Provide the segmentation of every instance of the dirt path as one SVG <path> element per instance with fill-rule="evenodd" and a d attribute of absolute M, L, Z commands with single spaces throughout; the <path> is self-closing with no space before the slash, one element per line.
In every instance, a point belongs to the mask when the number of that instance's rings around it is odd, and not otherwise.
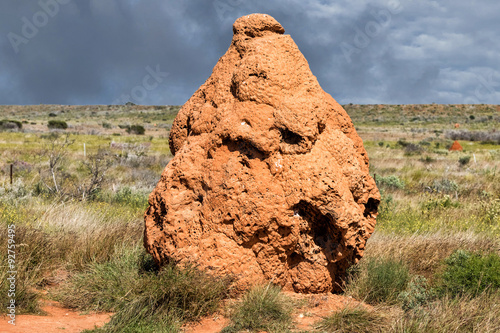
<path fill-rule="evenodd" d="M 12 332 L 21 333 L 51 333 L 55 332 L 74 333 L 80 332 L 86 329 L 91 329 L 95 327 L 100 327 L 109 321 L 111 314 L 81 314 L 72 310 L 64 308 L 57 302 L 44 300 L 42 308 L 47 314 L 46 316 L 28 315 L 16 315 L 15 326 L 8 323 L 9 317 L 1 317 L 0 324 L 0 333 L 8 333 Z"/>
<path fill-rule="evenodd" d="M 8 323 L 9 318 L 4 316 L 0 318 L 0 333 L 8 333 L 12 332 L 21 333 L 52 333 L 56 332 L 73 333 L 80 332 L 84 330 L 102 326 L 110 320 L 112 313 L 98 314 L 84 314 L 62 307 L 58 302 L 44 299 L 42 308 L 47 314 L 46 316 L 32 315 L 16 315 L 16 327 Z M 347 306 L 361 306 L 370 307 L 367 305 L 359 302 L 349 297 L 331 294 L 326 294 L 306 295 L 289 292 L 284 292 L 298 303 L 298 307 L 293 314 L 294 325 L 296 331 L 313 329 L 317 322 L 334 312 L 339 311 Z M 224 317 L 221 312 L 204 318 L 198 322 L 185 324 L 182 330 L 186 333 L 214 333 L 219 332 L 230 323 L 229 319 Z"/>

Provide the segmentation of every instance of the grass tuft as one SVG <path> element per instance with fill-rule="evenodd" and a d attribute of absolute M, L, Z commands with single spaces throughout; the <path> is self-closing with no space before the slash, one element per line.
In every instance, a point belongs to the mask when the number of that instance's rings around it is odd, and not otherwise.
<path fill-rule="evenodd" d="M 89 265 L 88 269 L 73 276 L 65 286 L 59 290 L 56 296 L 65 306 L 77 308 L 81 310 L 117 312 L 103 329 L 107 332 L 131 332 L 140 327 L 145 332 L 154 332 L 149 323 L 167 323 L 169 328 L 173 330 L 183 321 L 191 321 L 215 312 L 219 307 L 221 300 L 227 296 L 230 280 L 212 277 L 192 267 L 182 269 L 169 265 L 157 270 L 151 260 L 150 256 L 144 253 L 141 245 L 133 247 L 125 247 L 118 249 L 110 261 L 103 263 L 96 262 Z"/>
<path fill-rule="evenodd" d="M 316 329 L 321 332 L 349 333 L 352 332 L 364 333 L 379 332 L 387 332 L 387 327 L 386 320 L 382 314 L 373 309 L 368 309 L 363 306 L 346 306 L 341 310 L 330 315 L 331 316 L 326 317 L 317 324 Z"/>
<path fill-rule="evenodd" d="M 406 265 L 400 261 L 389 258 L 383 258 L 375 259 L 371 258 L 363 261 L 351 270 L 351 274 L 347 286 L 346 293 L 357 299 L 362 300 L 370 304 L 377 304 L 381 303 L 390 304 L 396 304 L 398 301 L 397 297 L 401 292 L 405 290 L 411 278 L 409 271 Z"/>
<path fill-rule="evenodd" d="M 241 302 L 234 305 L 230 310 L 230 314 L 231 324 L 222 330 L 223 333 L 228 333 L 239 332 L 243 330 L 249 331 L 286 332 L 291 323 L 291 300 L 282 293 L 280 288 L 271 284 L 256 286 L 249 290 L 244 296 Z"/>

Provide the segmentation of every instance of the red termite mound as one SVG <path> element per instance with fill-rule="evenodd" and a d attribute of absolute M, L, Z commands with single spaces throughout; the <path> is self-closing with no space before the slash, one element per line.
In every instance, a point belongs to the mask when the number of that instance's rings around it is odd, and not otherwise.
<path fill-rule="evenodd" d="M 454 141 L 454 142 L 450 148 L 449 147 L 449 151 L 462 151 L 463 149 L 463 148 L 458 141 Z"/>
<path fill-rule="evenodd" d="M 235 286 L 242 289 L 266 279 L 296 292 L 315 293 L 337 290 L 347 268 L 362 257 L 366 242 L 374 230 L 380 196 L 374 181 L 368 171 L 368 156 L 349 116 L 331 96 L 323 91 L 295 43 L 278 22 L 268 15 L 255 14 L 239 18 L 233 25 L 233 40 L 226 54 L 220 58 L 211 75 L 182 108 L 175 120 L 170 135 L 170 147 L 174 156 L 163 172 L 159 182 L 149 198 L 149 207 L 145 215 L 145 246 L 159 264 L 170 262 L 182 264 L 192 263 L 217 275 L 233 275 L 236 279 Z"/>

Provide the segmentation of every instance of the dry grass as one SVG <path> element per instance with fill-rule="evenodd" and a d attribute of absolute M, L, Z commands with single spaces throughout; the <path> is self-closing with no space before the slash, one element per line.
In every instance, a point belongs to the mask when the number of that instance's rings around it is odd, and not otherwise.
<path fill-rule="evenodd" d="M 463 296 L 459 298 L 445 297 L 429 304 L 429 305 L 419 311 L 410 313 L 394 320 L 390 331 L 404 333 L 430 332 L 435 333 L 462 332 L 500 332 L 500 293 L 490 294 L 485 293 L 477 297 L 468 296 Z"/>
<path fill-rule="evenodd" d="M 461 249 L 476 252 L 480 251 L 487 252 L 495 252 L 500 254 L 500 239 L 491 237 L 486 234 L 478 234 L 473 232 L 451 233 L 442 231 L 425 234 L 416 234 L 408 236 L 403 236 L 396 234 L 388 234 L 380 232 L 375 232 L 369 240 L 367 244 L 367 249 L 364 258 L 391 258 L 405 262 L 412 273 L 431 278 L 445 258 L 455 251 Z"/>
<path fill-rule="evenodd" d="M 0 233 L 5 234 L 7 224 L 15 224 L 18 260 L 18 305 L 21 312 L 37 312 L 37 294 L 32 291 L 56 279 L 54 272 L 64 270 L 73 278 L 63 286 L 72 292 L 65 302 L 70 306 L 93 307 L 85 304 L 88 287 L 94 286 L 92 304 L 103 304 L 112 298 L 99 293 L 92 281 L 99 281 L 110 294 L 119 289 L 122 296 L 132 289 L 138 293 L 136 299 L 128 299 L 133 306 L 120 308 L 121 313 L 107 329 L 111 331 L 177 332 L 183 320 L 193 319 L 185 310 L 166 311 L 172 303 L 156 313 L 145 306 L 165 285 L 174 281 L 176 274 L 161 277 L 140 273 L 139 263 L 145 260 L 135 251 L 141 247 L 142 217 L 147 198 L 169 159 L 168 132 L 178 107 L 106 106 L 53 106 L 1 106 L 0 110 L 6 118 L 24 121 L 22 131 L 0 133 Z M 493 106 L 430 105 L 352 106 L 346 108 L 351 115 L 370 157 L 370 172 L 385 180 L 379 183 L 383 198 L 376 231 L 367 244 L 365 256 L 360 263 L 363 274 L 379 269 L 366 263 L 382 259 L 402 264 L 388 266 L 392 272 L 403 266 L 409 275 L 393 292 L 405 293 L 416 305 L 406 306 L 397 298 L 373 298 L 374 309 L 349 308 L 324 320 L 317 328 L 317 332 L 471 332 L 499 332 L 499 291 L 493 290 L 475 297 L 432 293 L 446 258 L 456 250 L 465 250 L 477 253 L 500 253 L 500 145 L 462 141 L 465 152 L 451 153 L 445 148 L 449 141 L 443 134 L 460 122 L 462 130 L 489 132 L 498 126 L 497 108 Z M 68 186 L 78 185 L 86 179 L 82 167 L 84 142 L 89 155 L 105 147 L 116 158 L 107 175 L 107 180 L 91 200 L 83 201 L 48 194 L 41 188 L 37 168 L 44 165 L 38 155 L 43 142 L 47 140 L 49 113 L 56 113 L 51 119 L 66 120 L 75 143 L 68 148 L 66 161 L 61 166 L 61 176 L 66 177 Z M 261 315 L 255 311 L 257 302 L 249 296 L 240 320 L 235 316 L 231 329 L 239 329 L 237 322 L 250 322 Z M 289 322 L 270 318 L 268 331 L 289 331 Z M 146 128 L 146 135 L 127 135 L 125 127 L 138 123 Z M 260 308 L 281 309 L 285 303 L 277 292 L 271 302 Z M 9 163 L 15 163 L 15 182 L 11 187 L 6 170 Z M 5 294 L 5 270 L 0 271 L 0 293 Z M 425 277 L 427 282 L 412 289 L 412 281 L 423 281 L 418 277 Z M 360 289 L 362 280 L 354 280 L 350 290 Z M 420 153 L 410 154 L 404 148 L 409 144 Z M 136 280 L 150 287 L 147 291 L 134 284 Z M 6 238 L 0 236 L 0 246 L 5 248 Z M 393 277 L 378 274 L 378 281 Z M 0 261 L 5 264 L 4 252 L 0 251 Z M 403 186 L 392 186 L 396 178 Z M 134 317 L 134 312 L 142 312 L 143 317 Z M 154 312 L 156 324 L 149 323 Z M 258 329 L 254 321 L 250 329 Z"/>

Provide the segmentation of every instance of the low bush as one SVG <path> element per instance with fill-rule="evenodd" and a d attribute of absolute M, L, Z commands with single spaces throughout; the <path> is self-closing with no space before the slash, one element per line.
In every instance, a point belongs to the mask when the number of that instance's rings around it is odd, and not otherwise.
<path fill-rule="evenodd" d="M 460 206 L 459 202 L 453 201 L 449 195 L 445 195 L 442 197 L 432 197 L 423 202 L 422 202 L 421 206 L 423 211 L 427 211 L 432 210 L 446 208 L 456 208 Z"/>
<path fill-rule="evenodd" d="M 467 165 L 470 161 L 471 157 L 469 156 L 462 156 L 464 157 L 460 157 L 458 161 L 461 166 L 463 166 Z"/>
<path fill-rule="evenodd" d="M 405 138 L 401 138 L 397 141 L 397 145 L 398 145 L 404 148 L 405 147 L 409 144 L 408 140 L 407 142 Z"/>
<path fill-rule="evenodd" d="M 385 177 L 380 176 L 376 175 L 375 179 L 377 186 L 385 187 L 395 189 L 403 189 L 405 186 L 405 182 L 397 177 L 397 176 L 392 175 Z"/>
<path fill-rule="evenodd" d="M 230 311 L 231 324 L 222 330 L 223 333 L 235 333 L 245 330 L 259 332 L 257 331 L 277 332 L 287 332 L 288 328 L 291 324 L 291 301 L 281 293 L 281 289 L 279 287 L 269 284 L 257 286 L 248 291 L 244 296 L 241 302 L 237 303 Z"/>
<path fill-rule="evenodd" d="M 124 187 L 119 189 L 113 197 L 111 201 L 114 203 L 122 204 L 128 207 L 139 209 L 146 209 L 148 204 L 148 193 L 134 191 L 129 187 Z"/>
<path fill-rule="evenodd" d="M 131 134 L 144 135 L 145 133 L 145 128 L 141 125 L 131 125 L 127 130 L 126 129 L 127 133 Z"/>
<path fill-rule="evenodd" d="M 484 254 L 474 253 L 463 250 L 458 250 L 445 259 L 443 272 L 439 275 L 440 281 L 440 288 L 441 292 L 447 293 L 453 296 L 458 296 L 464 294 L 469 294 L 476 296 L 486 290 L 492 291 L 500 289 L 500 257 L 497 253 Z"/>
<path fill-rule="evenodd" d="M 398 295 L 398 300 L 401 304 L 403 310 L 408 311 L 417 309 L 422 307 L 429 303 L 434 297 L 434 291 L 428 284 L 427 279 L 421 276 L 416 276 L 411 279 L 408 285 L 406 290 L 402 292 Z"/>
<path fill-rule="evenodd" d="M 0 130 L 18 129 L 22 129 L 22 122 L 15 120 L 11 120 L 3 119 L 5 120 L 0 120 Z"/>
<path fill-rule="evenodd" d="M 68 127 L 67 123 L 65 121 L 61 120 L 50 120 L 49 122 L 48 120 L 48 125 L 47 125 L 49 129 L 67 129 Z"/>
<path fill-rule="evenodd" d="M 426 188 L 432 192 L 443 193 L 452 193 L 456 192 L 459 188 L 458 184 L 455 181 L 444 178 L 445 179 L 435 180 L 433 181 L 432 185 L 431 185 Z"/>
<path fill-rule="evenodd" d="M 420 161 L 426 163 L 431 163 L 436 162 L 436 159 L 432 157 L 427 155 L 428 156 L 423 157 L 425 158 L 420 158 Z"/>
<path fill-rule="evenodd" d="M 424 150 L 419 144 L 407 143 L 405 147 L 405 155 L 409 156 L 412 155 L 420 153 Z"/>
<path fill-rule="evenodd" d="M 458 130 L 452 130 L 445 133 L 445 137 L 454 140 L 478 141 L 480 142 L 500 144 L 500 131 L 480 131 Z"/>

